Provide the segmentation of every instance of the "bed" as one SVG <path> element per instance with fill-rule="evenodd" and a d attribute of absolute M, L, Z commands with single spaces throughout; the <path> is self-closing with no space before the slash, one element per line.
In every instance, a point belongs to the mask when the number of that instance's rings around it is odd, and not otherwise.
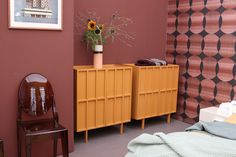
<path fill-rule="evenodd" d="M 128 152 L 124 157 L 236 157 L 236 125 L 231 123 L 225 122 L 200 122 L 188 128 L 183 132 L 176 132 L 167 134 L 161 133 L 156 133 L 152 135 L 148 134 L 143 134 L 130 141 L 128 145 Z"/>

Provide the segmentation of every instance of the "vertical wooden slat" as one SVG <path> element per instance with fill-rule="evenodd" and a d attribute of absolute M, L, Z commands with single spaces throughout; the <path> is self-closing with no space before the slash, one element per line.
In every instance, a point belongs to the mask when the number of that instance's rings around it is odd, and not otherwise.
<path fill-rule="evenodd" d="M 124 81 L 125 83 L 124 77 L 125 69 L 122 69 L 122 99 L 121 110 L 121 114 L 120 112 L 121 116 L 121 123 L 123 123 L 124 118 L 123 114 L 122 110 L 123 112 L 124 97 L 125 92 L 124 89 Z M 123 129 L 123 124 L 122 127 Z"/>
<path fill-rule="evenodd" d="M 97 91 L 98 93 L 97 88 L 97 81 L 98 77 L 97 74 L 98 76 L 98 71 L 96 68 L 95 75 L 95 114 L 94 119 L 95 123 L 95 127 L 99 127 L 98 126 L 97 122 L 98 124 L 97 120 L 98 106 L 98 99 L 96 98 L 98 98 L 97 94 L 98 96 Z"/>

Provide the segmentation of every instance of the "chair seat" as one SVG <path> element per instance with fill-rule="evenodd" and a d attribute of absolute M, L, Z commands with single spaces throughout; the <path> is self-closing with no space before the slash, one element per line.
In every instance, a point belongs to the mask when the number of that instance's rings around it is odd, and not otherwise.
<path fill-rule="evenodd" d="M 32 124 L 28 126 L 24 126 L 23 128 L 26 136 L 35 136 L 47 134 L 47 135 L 49 134 L 53 134 L 58 133 L 64 131 L 68 130 L 67 129 L 61 125 L 59 123 L 56 127 L 53 122 L 49 123 L 44 123 L 36 124 Z"/>

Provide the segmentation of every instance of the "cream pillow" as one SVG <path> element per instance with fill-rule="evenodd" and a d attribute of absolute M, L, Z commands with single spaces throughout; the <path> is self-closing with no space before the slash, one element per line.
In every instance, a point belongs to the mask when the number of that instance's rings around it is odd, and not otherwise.
<path fill-rule="evenodd" d="M 232 124 L 236 124 L 236 114 L 233 114 L 233 115 L 226 119 L 225 122 L 232 123 Z"/>

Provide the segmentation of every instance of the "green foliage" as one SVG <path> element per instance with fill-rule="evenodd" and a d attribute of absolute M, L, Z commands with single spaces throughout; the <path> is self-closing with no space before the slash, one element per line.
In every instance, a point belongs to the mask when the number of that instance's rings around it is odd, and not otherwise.
<path fill-rule="evenodd" d="M 103 45 L 105 42 L 105 40 L 103 36 L 101 35 L 103 34 L 96 34 L 94 30 L 89 30 L 85 31 L 84 35 L 84 39 L 87 44 L 88 48 L 90 44 L 91 47 L 93 51 L 95 49 L 95 45 Z"/>

